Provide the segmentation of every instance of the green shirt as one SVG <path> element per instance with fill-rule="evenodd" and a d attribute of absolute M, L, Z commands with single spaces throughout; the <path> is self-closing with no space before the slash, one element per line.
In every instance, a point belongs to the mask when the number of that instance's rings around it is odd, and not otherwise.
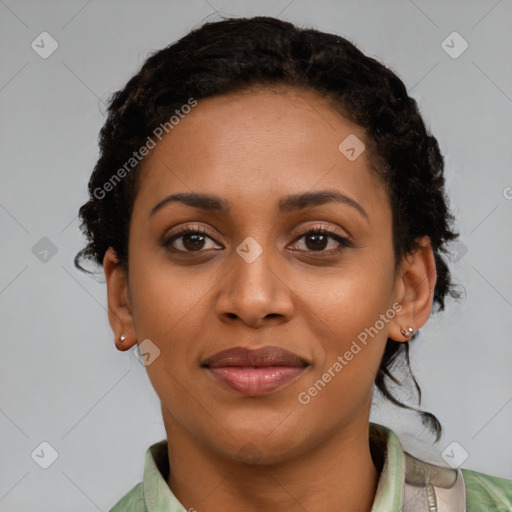
<path fill-rule="evenodd" d="M 387 427 L 370 422 L 370 443 L 372 454 L 381 459 L 382 465 L 372 512 L 420 512 L 424 510 L 430 512 L 512 512 L 512 480 L 500 478 L 463 468 L 455 469 L 432 465 L 416 458 L 404 451 L 396 434 Z M 169 464 L 167 449 L 167 441 L 163 440 L 150 446 L 146 452 L 143 481 L 134 486 L 109 512 L 188 512 L 174 495 L 168 486 Z"/>

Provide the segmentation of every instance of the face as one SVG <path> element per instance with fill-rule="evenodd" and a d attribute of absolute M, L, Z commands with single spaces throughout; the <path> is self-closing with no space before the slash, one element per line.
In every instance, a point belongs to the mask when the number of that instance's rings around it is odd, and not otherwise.
<path fill-rule="evenodd" d="M 365 141 L 363 130 L 337 114 L 325 100 L 311 92 L 285 89 L 279 91 L 261 90 L 201 100 L 146 157 L 139 193 L 135 200 L 129 236 L 129 284 L 125 295 L 129 314 L 119 317 L 138 341 L 151 340 L 150 353 L 157 347 L 160 353 L 145 369 L 161 401 L 166 428 L 230 458 L 243 459 L 249 445 L 261 460 L 282 460 L 315 447 L 330 435 L 367 425 L 373 385 L 388 335 L 400 340 L 397 299 L 404 298 L 401 277 L 395 273 L 392 240 L 392 216 L 388 193 L 370 169 L 365 150 L 356 159 L 350 150 L 340 151 L 339 144 L 349 136 Z M 215 196 L 215 201 L 195 198 L 163 201 L 172 194 L 196 194 Z M 222 351 L 239 348 L 225 357 L 214 357 Z M 256 356 L 244 349 L 262 349 Z"/>

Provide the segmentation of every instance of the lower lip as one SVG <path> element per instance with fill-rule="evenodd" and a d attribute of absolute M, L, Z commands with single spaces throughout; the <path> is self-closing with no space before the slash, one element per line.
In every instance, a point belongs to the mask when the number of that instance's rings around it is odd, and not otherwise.
<path fill-rule="evenodd" d="M 273 366 L 271 367 L 238 367 L 233 366 L 229 367 L 209 368 L 207 369 L 217 378 L 232 389 L 248 396 L 255 396 L 265 394 L 273 391 L 284 386 L 297 378 L 305 369 L 305 367 Z"/>

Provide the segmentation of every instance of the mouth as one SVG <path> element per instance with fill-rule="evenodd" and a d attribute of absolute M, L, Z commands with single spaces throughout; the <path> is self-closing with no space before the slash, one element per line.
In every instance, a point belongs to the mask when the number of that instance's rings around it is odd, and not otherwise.
<path fill-rule="evenodd" d="M 276 346 L 270 346 L 257 349 L 250 349 L 242 347 L 237 347 L 220 352 L 210 357 L 201 365 L 222 384 L 246 396 L 256 396 L 270 393 L 298 379 L 310 364 L 306 360 L 291 352 Z"/>

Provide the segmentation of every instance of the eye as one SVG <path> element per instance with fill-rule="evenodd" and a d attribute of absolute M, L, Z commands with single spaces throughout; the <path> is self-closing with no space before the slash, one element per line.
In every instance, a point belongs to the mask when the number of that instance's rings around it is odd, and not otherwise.
<path fill-rule="evenodd" d="M 320 255 L 330 255 L 338 253 L 344 249 L 351 246 L 349 238 L 341 235 L 334 231 L 322 227 L 318 227 L 309 230 L 296 239 L 295 243 L 303 238 L 305 238 L 306 252 L 317 252 L 322 254 Z M 325 249 L 329 244 L 329 238 L 337 242 L 338 246 L 335 245 L 334 249 L 326 250 Z"/>
<path fill-rule="evenodd" d="M 181 231 L 167 238 L 163 241 L 163 245 L 168 248 L 172 252 L 200 252 L 205 249 L 206 238 L 207 239 L 213 240 L 207 231 L 199 227 L 193 229 L 189 228 Z"/>

